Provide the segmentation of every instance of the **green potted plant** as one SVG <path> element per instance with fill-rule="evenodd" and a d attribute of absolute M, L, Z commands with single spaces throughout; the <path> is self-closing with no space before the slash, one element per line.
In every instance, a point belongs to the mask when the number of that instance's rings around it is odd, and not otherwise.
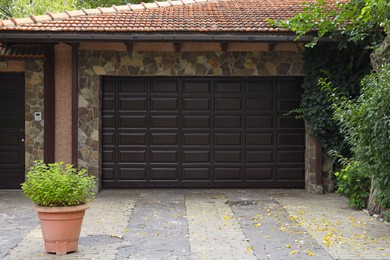
<path fill-rule="evenodd" d="M 40 220 L 42 232 L 45 243 L 45 251 L 49 253 L 63 254 L 78 251 L 78 240 L 80 235 L 82 222 L 85 210 L 89 207 L 87 203 L 93 199 L 94 195 L 95 180 L 93 176 L 88 176 L 86 170 L 76 170 L 73 165 L 62 162 L 47 164 L 42 161 L 34 161 L 34 164 L 27 174 L 26 180 L 22 185 L 22 189 L 25 195 L 36 204 L 35 210 L 37 211 Z"/>

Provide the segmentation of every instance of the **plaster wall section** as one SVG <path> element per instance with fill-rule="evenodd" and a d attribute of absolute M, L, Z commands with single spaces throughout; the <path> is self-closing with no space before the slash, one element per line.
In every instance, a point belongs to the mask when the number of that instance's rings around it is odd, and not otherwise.
<path fill-rule="evenodd" d="M 100 114 L 101 107 L 100 100 L 100 76 L 197 76 L 201 77 L 214 76 L 237 76 L 241 77 L 258 76 L 303 76 L 303 51 L 268 51 L 246 52 L 153 52 L 99 51 L 93 51 L 81 50 L 79 54 L 79 106 L 78 157 L 79 167 L 86 168 L 90 174 L 98 177 L 100 182 L 101 167 L 100 138 L 100 131 L 101 127 Z"/>
<path fill-rule="evenodd" d="M 66 163 L 72 163 L 72 91 L 72 51 L 71 46 L 62 43 L 55 46 L 55 116 L 56 114 L 55 123 L 55 161 L 63 161 Z"/>

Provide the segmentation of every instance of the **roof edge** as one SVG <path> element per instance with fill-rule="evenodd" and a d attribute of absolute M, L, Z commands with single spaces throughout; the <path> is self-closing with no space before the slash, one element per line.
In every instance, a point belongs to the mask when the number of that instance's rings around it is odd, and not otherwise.
<path fill-rule="evenodd" d="M 0 42 L 44 42 L 48 43 L 65 42 L 96 41 L 105 41 L 109 42 L 118 41 L 124 42 L 145 41 L 191 41 L 195 42 L 208 41 L 231 42 L 294 42 L 297 35 L 291 32 L 271 33 L 266 33 L 262 32 L 256 33 L 196 33 L 198 34 L 190 33 L 133 33 L 129 34 L 111 33 L 94 33 L 90 32 L 82 33 L 55 33 L 47 32 L 43 33 L 39 32 L 37 33 L 13 32 L 15 31 L 7 32 L 3 31 L 0 35 Z M 300 38 L 297 42 L 308 42 L 313 40 L 313 36 L 308 35 Z M 326 37 L 322 37 L 319 41 L 326 42 L 336 42 L 337 39 Z"/>
<path fill-rule="evenodd" d="M 4 27 L 11 28 L 29 24 L 37 24 L 46 22 L 51 21 L 60 21 L 69 18 L 84 16 L 92 16 L 102 14 L 115 13 L 136 11 L 149 9 L 164 8 L 174 6 L 181 6 L 194 4 L 201 3 L 213 2 L 217 2 L 220 0 L 169 0 L 165 1 L 155 1 L 151 3 L 146 3 L 142 2 L 139 4 L 131 4 L 129 3 L 125 5 L 106 7 L 99 7 L 91 9 L 86 9 L 67 11 L 56 13 L 47 12 L 47 14 L 35 16 L 30 14 L 30 17 L 18 18 L 13 17 L 8 20 L 0 20 L 0 27 Z"/>

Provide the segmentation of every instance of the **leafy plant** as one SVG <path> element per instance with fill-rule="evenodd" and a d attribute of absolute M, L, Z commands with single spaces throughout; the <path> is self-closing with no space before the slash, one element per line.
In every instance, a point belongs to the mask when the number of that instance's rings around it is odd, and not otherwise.
<path fill-rule="evenodd" d="M 344 166 L 340 171 L 335 173 L 337 180 L 338 187 L 337 192 L 345 195 L 349 198 L 349 202 L 350 206 L 357 209 L 361 209 L 366 207 L 368 199 L 370 192 L 370 179 L 365 172 L 361 171 L 360 163 L 357 161 L 343 159 Z"/>
<path fill-rule="evenodd" d="M 0 0 L 0 19 L 9 19 L 12 17 L 27 17 L 30 15 L 39 15 L 44 14 L 48 12 L 62 12 L 66 10 L 68 11 L 72 10 L 85 8 L 86 9 L 90 8 L 103 7 L 109 7 L 113 5 L 124 5 L 128 3 L 153 2 L 150 0 L 85 0 L 21 0 Z"/>
<path fill-rule="evenodd" d="M 389 209 L 385 211 L 384 210 L 383 216 L 385 221 L 390 222 L 390 209 Z"/>
<path fill-rule="evenodd" d="M 86 170 L 77 171 L 71 164 L 66 164 L 63 162 L 58 162 L 50 164 L 46 164 L 42 161 L 34 161 L 34 165 L 27 174 L 26 180 L 22 185 L 22 189 L 25 195 L 37 205 L 47 207 L 57 207 L 72 206 L 84 204 L 93 199 L 95 194 L 93 190 L 95 186 L 95 177 L 87 175 Z"/>
<path fill-rule="evenodd" d="M 377 190 L 376 199 L 384 209 L 390 206 L 390 123 L 390 65 L 387 65 L 378 73 L 366 76 L 362 81 L 362 86 L 361 95 L 355 100 L 351 100 L 337 92 L 335 89 L 329 89 L 330 93 L 330 97 L 333 101 L 334 117 L 339 123 L 341 131 L 351 148 L 353 160 L 359 162 L 359 166 L 357 170 L 355 165 L 347 164 L 356 171 L 348 170 L 351 174 L 355 174 L 355 178 L 359 178 L 363 176 L 373 180 L 372 184 Z"/>
<path fill-rule="evenodd" d="M 293 31 L 297 34 L 297 39 L 309 33 L 315 32 L 312 41 L 306 45 L 311 47 L 316 45 L 320 37 L 331 37 L 339 39 L 341 46 L 345 47 L 346 42 L 369 42 L 372 47 L 383 41 L 383 31 L 390 31 L 390 5 L 388 0 L 356 0 L 336 2 L 331 2 L 324 0 L 316 0 L 307 2 L 302 12 L 287 20 L 269 20 L 270 24 L 277 27 L 281 27 L 289 29 Z"/>
<path fill-rule="evenodd" d="M 359 94 L 360 88 L 359 82 L 363 76 L 369 73 L 370 66 L 369 59 L 369 52 L 364 52 L 364 46 L 358 46 L 352 45 L 345 49 L 338 49 L 337 45 L 319 44 L 316 47 L 306 49 L 304 54 L 306 77 L 303 85 L 304 91 L 302 97 L 300 110 L 296 111 L 302 113 L 302 117 L 308 121 L 311 133 L 315 136 L 319 138 L 323 147 L 326 152 L 336 150 L 345 156 L 348 155 L 349 149 L 348 145 L 344 140 L 339 128 L 337 121 L 333 117 L 333 111 L 331 107 L 332 102 L 327 97 L 327 92 L 318 85 L 322 78 L 327 78 L 332 88 L 337 88 L 339 92 L 349 97 L 355 97 Z"/>

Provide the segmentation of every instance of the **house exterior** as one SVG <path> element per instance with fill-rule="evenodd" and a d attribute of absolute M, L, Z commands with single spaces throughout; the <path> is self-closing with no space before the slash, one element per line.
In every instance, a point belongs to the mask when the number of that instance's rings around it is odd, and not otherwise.
<path fill-rule="evenodd" d="M 305 129 L 305 122 L 285 113 L 300 105 L 301 85 L 304 78 L 303 42 L 310 38 L 302 38 L 300 42 L 294 42 L 294 34 L 283 29 L 270 27 L 265 18 L 288 18 L 303 9 L 300 0 L 195 0 L 182 0 L 73 11 L 9 20 L 0 23 L 0 188 L 17 188 L 24 179 L 25 172 L 35 160 L 64 161 L 86 169 L 98 179 L 99 188 L 126 187 L 284 187 L 305 188 L 310 192 L 322 192 L 324 184 L 321 172 L 321 146 Z"/>

